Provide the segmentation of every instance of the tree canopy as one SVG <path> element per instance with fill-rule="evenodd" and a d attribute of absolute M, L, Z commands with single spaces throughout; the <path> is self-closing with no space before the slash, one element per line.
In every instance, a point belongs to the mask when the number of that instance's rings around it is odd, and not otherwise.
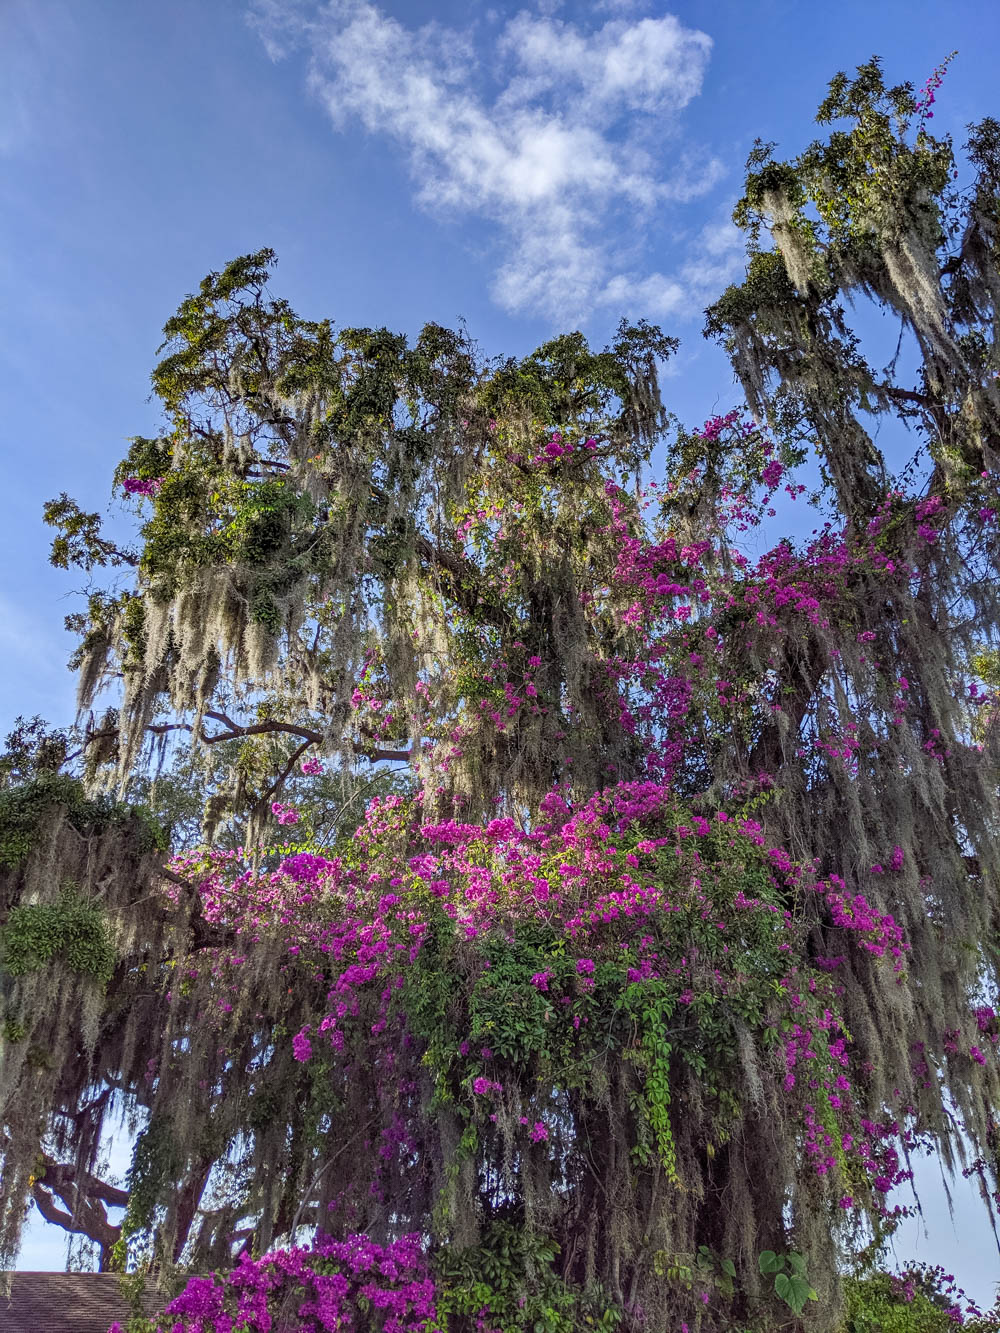
<path fill-rule="evenodd" d="M 209 275 L 169 321 L 152 380 L 165 417 L 159 435 L 133 439 L 113 483 L 135 520 L 132 544 L 119 544 L 66 494 L 46 505 L 54 563 L 94 579 L 77 616 L 80 725 L 62 732 L 23 722 L 0 765 L 0 1108 L 3 1122 L 0 1251 L 14 1259 L 26 1206 L 95 1242 L 103 1267 L 150 1269 L 180 1290 L 163 1327 L 511 1331 L 732 1329 L 935 1328 L 963 1305 L 934 1274 L 872 1275 L 905 1209 L 913 1161 L 926 1150 L 978 1179 L 991 1216 L 997 1187 L 1000 700 L 998 528 L 1000 124 L 973 125 L 963 159 L 927 123 L 936 85 L 887 87 L 877 60 L 834 80 L 817 117 L 827 136 L 787 162 L 758 142 L 735 218 L 748 234 L 747 274 L 708 310 L 705 332 L 728 352 L 747 405 L 687 430 L 663 408 L 657 372 L 678 344 L 648 323 L 625 324 L 600 352 L 572 332 L 519 359 L 486 359 L 466 332 L 428 324 L 417 338 L 302 319 L 267 289 L 275 255 L 264 249 Z M 814 448 L 828 522 L 809 542 L 781 541 L 754 562 L 739 548 Z M 138 1136 L 124 1185 L 100 1173 L 101 1141 L 118 1119 Z M 874 308 L 898 321 L 900 347 L 884 369 L 865 353 L 866 317 Z M 875 441 L 882 422 L 917 451 L 894 476 Z"/>

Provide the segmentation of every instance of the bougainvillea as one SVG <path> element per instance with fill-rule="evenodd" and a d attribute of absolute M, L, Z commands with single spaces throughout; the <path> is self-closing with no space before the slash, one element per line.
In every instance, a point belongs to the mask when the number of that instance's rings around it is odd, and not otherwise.
<path fill-rule="evenodd" d="M 748 276 L 709 310 L 707 332 L 726 345 L 749 404 L 668 436 L 656 369 L 676 344 L 648 324 L 626 325 L 601 353 L 569 334 L 518 360 L 485 364 L 466 337 L 429 325 L 417 339 L 305 321 L 265 293 L 271 252 L 237 259 L 180 306 L 152 380 L 168 419 L 159 437 L 135 439 L 114 480 L 140 524 L 135 549 L 115 547 L 65 495 L 48 507 L 56 564 L 132 570 L 131 580 L 91 591 L 76 659 L 85 719 L 75 757 L 88 791 L 107 787 L 172 822 L 164 769 L 181 754 L 204 807 L 201 836 L 166 861 L 149 840 L 151 814 L 80 823 L 78 785 L 47 776 L 31 725 L 17 733 L 4 769 L 2 882 L 4 1183 L 1 1246 L 14 1253 L 26 1200 L 99 1243 L 102 1263 L 152 1271 L 174 1295 L 159 1325 L 176 1333 L 292 1328 L 481 1333 L 751 1329 L 837 1325 L 846 1251 L 863 1249 L 870 1269 L 911 1202 L 913 1160 L 930 1150 L 996 1189 L 1000 888 L 997 699 L 1000 358 L 995 345 L 1000 129 L 983 121 L 969 143 L 974 183 L 959 195 L 951 146 L 926 126 L 942 66 L 918 97 L 908 85 L 886 89 L 875 61 L 834 82 L 820 117 L 850 125 L 788 164 L 757 147 L 737 217 L 752 238 Z M 860 1276 L 846 1290 L 853 1320 L 979 1316 L 935 1278 Z M 816 446 L 830 518 L 802 544 L 783 539 L 752 562 L 738 538 L 773 514 L 777 488 L 798 504 L 807 442 Z M 841 302 L 860 294 L 895 312 L 922 362 L 917 390 L 864 361 Z M 864 422 L 894 412 L 918 437 L 929 474 L 890 476 Z M 94 1169 L 115 1113 L 137 1137 L 124 1189 Z"/>

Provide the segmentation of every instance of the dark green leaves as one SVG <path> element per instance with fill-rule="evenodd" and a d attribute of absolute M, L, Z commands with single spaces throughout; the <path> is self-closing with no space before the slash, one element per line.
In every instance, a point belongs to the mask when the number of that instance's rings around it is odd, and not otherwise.
<path fill-rule="evenodd" d="M 137 563 L 137 556 L 131 551 L 119 549 L 115 544 L 101 537 L 101 516 L 97 513 L 86 513 L 64 491 L 58 498 L 47 502 L 43 509 L 44 521 L 59 532 L 51 546 L 50 563 L 57 568 L 67 569 L 74 565 L 88 572 L 96 566 L 120 566 L 124 564 L 133 565 Z"/>
<path fill-rule="evenodd" d="M 758 1261 L 760 1272 L 766 1275 L 774 1274 L 774 1292 L 797 1316 L 801 1315 L 807 1302 L 818 1300 L 818 1295 L 807 1280 L 805 1261 L 801 1254 L 792 1252 L 782 1256 L 768 1250 L 761 1253 Z"/>
<path fill-rule="evenodd" d="M 111 979 L 115 963 L 115 953 L 104 916 L 95 905 L 68 892 L 63 894 L 57 903 L 21 905 L 12 909 L 0 934 L 0 961 L 5 972 L 15 977 L 40 969 L 58 956 L 73 971 L 88 975 L 104 985 Z"/>

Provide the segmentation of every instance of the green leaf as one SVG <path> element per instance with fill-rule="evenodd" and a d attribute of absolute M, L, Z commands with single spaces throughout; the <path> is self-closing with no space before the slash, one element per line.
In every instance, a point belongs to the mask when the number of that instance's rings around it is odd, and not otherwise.
<path fill-rule="evenodd" d="M 723 1258 L 721 1262 L 722 1271 L 730 1277 L 734 1279 L 736 1278 L 736 1269 L 732 1260 L 728 1258 Z"/>
<path fill-rule="evenodd" d="M 759 1255 L 759 1271 L 763 1274 L 779 1272 L 783 1268 L 784 1264 L 783 1259 L 778 1257 L 773 1251 L 765 1250 Z"/>
<path fill-rule="evenodd" d="M 806 1279 L 795 1272 L 790 1276 L 784 1273 L 779 1273 L 775 1279 L 775 1292 L 789 1307 L 797 1315 L 801 1315 L 807 1300 L 818 1298 Z"/>

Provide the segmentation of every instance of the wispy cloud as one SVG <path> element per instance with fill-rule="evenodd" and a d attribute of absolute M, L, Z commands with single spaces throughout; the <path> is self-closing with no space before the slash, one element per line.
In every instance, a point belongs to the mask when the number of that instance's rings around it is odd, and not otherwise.
<path fill-rule="evenodd" d="M 594 0 L 594 7 L 597 12 L 611 13 L 623 15 L 633 15 L 647 12 L 651 6 L 650 0 Z"/>
<path fill-rule="evenodd" d="M 494 299 L 509 312 L 536 312 L 558 320 L 580 320 L 603 306 L 661 318 L 685 308 L 697 283 L 696 270 L 669 275 L 640 269 L 646 225 L 660 206 L 696 199 L 712 188 L 722 174 L 720 164 L 708 154 L 682 146 L 677 117 L 700 91 L 712 44 L 707 34 L 685 26 L 675 17 L 612 18 L 590 30 L 555 17 L 550 6 L 519 13 L 500 27 L 488 62 L 480 62 L 473 34 L 433 24 L 410 30 L 366 0 L 335 0 L 318 7 L 307 0 L 256 0 L 248 16 L 274 60 L 304 46 L 308 57 L 308 86 L 341 131 L 356 123 L 399 142 L 406 152 L 418 205 L 441 216 L 481 217 L 496 225 L 500 256 L 491 289 Z M 699 251 L 692 265 L 713 261 L 713 252 Z"/>
<path fill-rule="evenodd" d="M 0 0 L 0 157 L 16 157 L 28 153 L 51 132 L 53 124 L 65 107 L 65 56 L 79 36 L 72 12 L 61 0 Z"/>
<path fill-rule="evenodd" d="M 717 297 L 726 286 L 743 273 L 746 262 L 746 238 L 729 219 L 732 203 L 719 218 L 703 226 L 680 271 L 681 278 L 692 297 L 701 302 Z"/>

